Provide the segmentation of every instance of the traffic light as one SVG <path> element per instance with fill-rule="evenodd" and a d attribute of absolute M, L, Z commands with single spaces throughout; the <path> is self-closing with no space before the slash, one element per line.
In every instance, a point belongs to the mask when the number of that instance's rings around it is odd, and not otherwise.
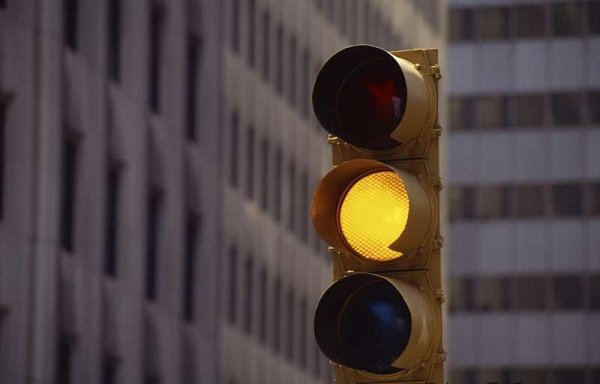
<path fill-rule="evenodd" d="M 343 49 L 331 57 L 319 72 L 313 90 L 313 105 L 316 117 L 329 135 L 333 155 L 331 171 L 325 175 L 315 190 L 312 207 L 312 219 L 316 231 L 329 245 L 333 260 L 334 283 L 325 291 L 316 308 L 314 326 L 316 340 L 323 353 L 331 360 L 336 383 L 443 383 L 442 303 L 440 251 L 443 241 L 439 229 L 439 193 L 440 189 L 438 140 L 441 133 L 437 113 L 437 83 L 440 78 L 437 49 L 420 49 L 389 52 L 373 46 L 359 45 Z"/>

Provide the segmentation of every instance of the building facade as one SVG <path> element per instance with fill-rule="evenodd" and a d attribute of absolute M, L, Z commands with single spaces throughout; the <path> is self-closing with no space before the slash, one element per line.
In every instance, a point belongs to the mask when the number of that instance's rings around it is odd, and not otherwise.
<path fill-rule="evenodd" d="M 313 79 L 326 58 L 349 43 L 371 43 L 391 50 L 415 47 L 441 47 L 443 57 L 444 1 L 248 0 L 106 0 L 0 0 L 0 383 L 305 383 L 330 382 L 331 373 L 312 336 L 312 314 L 318 297 L 332 279 L 328 252 L 312 229 L 309 215 L 312 189 L 331 164 L 326 137 L 313 116 L 310 96 Z"/>
<path fill-rule="evenodd" d="M 451 134 L 448 148 L 450 192 L 450 363 L 452 383 L 519 382 L 526 384 L 545 383 L 600 383 L 600 257 L 598 235 L 600 231 L 600 153 L 597 149 L 600 141 L 600 1 L 487 0 L 483 1 L 451 0 L 449 24 L 450 37 L 448 61 L 450 65 L 449 105 Z"/>

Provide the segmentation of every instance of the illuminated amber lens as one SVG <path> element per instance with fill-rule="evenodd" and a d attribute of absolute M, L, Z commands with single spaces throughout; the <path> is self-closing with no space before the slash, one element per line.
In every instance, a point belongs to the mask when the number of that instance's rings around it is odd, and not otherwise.
<path fill-rule="evenodd" d="M 345 196 L 340 208 L 340 224 L 342 233 L 350 247 L 363 257 L 380 261 L 387 261 L 402 256 L 402 253 L 393 250 L 388 247 L 398 239 L 405 228 L 409 210 L 409 200 L 405 185 L 401 177 L 393 171 L 383 171 L 370 174 L 362 178 L 353 185 Z"/>

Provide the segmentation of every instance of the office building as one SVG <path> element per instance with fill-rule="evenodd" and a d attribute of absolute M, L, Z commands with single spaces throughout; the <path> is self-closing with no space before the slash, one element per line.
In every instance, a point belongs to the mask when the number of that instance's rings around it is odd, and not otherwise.
<path fill-rule="evenodd" d="M 450 0 L 449 5 L 449 103 L 451 132 L 448 149 L 450 193 L 449 271 L 450 279 L 450 383 L 519 382 L 528 384 L 596 383 L 600 381 L 600 242 L 600 166 L 600 65 L 600 1 L 562 1 L 504 0 L 484 1 Z"/>

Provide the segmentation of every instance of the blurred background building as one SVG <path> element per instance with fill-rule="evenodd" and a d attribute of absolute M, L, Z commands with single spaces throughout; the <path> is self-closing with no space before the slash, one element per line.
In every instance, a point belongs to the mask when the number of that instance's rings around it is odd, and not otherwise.
<path fill-rule="evenodd" d="M 454 374 L 449 377 L 452 383 L 520 382 L 524 384 L 600 383 L 600 113 L 600 1 L 489 0 L 485 1 L 451 0 L 449 19 L 449 100 L 451 133 L 448 148 L 450 195 L 450 345 L 449 362 Z"/>
<path fill-rule="evenodd" d="M 311 228 L 309 217 L 311 189 L 330 166 L 327 139 L 313 116 L 310 99 L 312 81 L 325 58 L 350 43 L 371 43 L 389 49 L 439 47 L 444 55 L 445 1 L 413 0 L 147 0 L 0 0 L 0 383 L 18 383 L 313 383 L 331 381 L 331 373 L 312 336 L 312 312 L 319 295 L 332 279 L 327 251 Z"/>

